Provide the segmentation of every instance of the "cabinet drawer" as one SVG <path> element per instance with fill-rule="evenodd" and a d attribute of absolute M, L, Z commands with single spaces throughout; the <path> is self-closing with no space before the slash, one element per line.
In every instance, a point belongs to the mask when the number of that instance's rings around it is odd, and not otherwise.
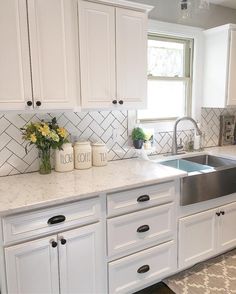
<path fill-rule="evenodd" d="M 123 252 L 127 253 L 139 248 L 149 245 L 155 245 L 159 242 L 162 242 L 170 240 L 174 233 L 174 229 L 175 223 L 174 224 L 175 216 L 174 205 L 174 203 L 167 204 L 145 210 L 132 213 L 126 215 L 113 218 L 107 220 L 108 234 L 108 254 L 110 257 Z"/>
<path fill-rule="evenodd" d="M 3 218 L 3 226 L 4 242 L 5 244 L 20 240 L 24 240 L 27 239 L 50 232 L 51 233 L 63 229 L 69 228 L 73 226 L 83 225 L 95 221 L 99 219 L 100 213 L 100 203 L 98 198 L 92 198 L 94 199 L 85 200 L 77 202 L 44 209 L 29 212 L 16 215 L 6 216 L 8 217 Z M 64 216 L 65 220 L 61 222 L 52 224 L 48 223 L 49 219 L 50 219 L 56 216 Z M 59 218 L 59 220 L 63 220 L 63 218 Z M 51 222 L 55 222 L 54 218 Z"/>
<path fill-rule="evenodd" d="M 172 272 L 176 270 L 177 266 L 177 261 L 176 246 L 173 240 L 166 243 L 143 251 L 115 261 L 109 263 L 109 293 L 132 293 L 137 290 L 151 284 L 153 282 L 157 282 Z"/>
<path fill-rule="evenodd" d="M 157 205 L 169 202 L 173 200 L 175 192 L 175 186 L 173 180 L 172 182 L 168 182 L 156 185 L 148 186 L 140 188 L 119 192 L 110 194 L 107 197 L 107 202 L 108 216 L 111 216 L 125 213 L 130 212 Z"/>

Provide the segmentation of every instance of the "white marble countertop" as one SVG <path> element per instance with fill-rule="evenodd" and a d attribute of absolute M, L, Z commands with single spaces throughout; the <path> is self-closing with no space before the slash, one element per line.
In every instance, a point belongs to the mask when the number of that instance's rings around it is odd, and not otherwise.
<path fill-rule="evenodd" d="M 102 193 L 106 193 L 157 183 L 174 179 L 185 176 L 185 172 L 165 166 L 159 164 L 155 162 L 136 159 L 129 159 L 117 161 L 109 162 L 107 166 L 103 167 L 96 167 L 86 170 L 75 170 L 71 172 L 63 173 L 52 172 L 50 175 L 40 175 L 38 172 L 34 173 L 4 177 L 0 178 L 0 214 L 5 215 L 48 206 L 92 197 Z"/>
<path fill-rule="evenodd" d="M 117 161 L 109 162 L 107 166 L 103 167 L 96 167 L 86 170 L 76 170 L 66 173 L 61 173 L 53 172 L 49 175 L 41 175 L 37 172 L 22 175 L 10 176 L 0 178 L 0 215 L 6 215 L 44 207 L 57 204 L 89 198 L 104 193 L 108 193 L 130 188 L 139 187 L 146 185 L 154 184 L 179 178 L 186 176 L 186 172 L 165 166 L 153 161 L 146 161 L 138 159 L 129 159 Z M 196 154 L 207 153 L 232 159 L 236 159 L 236 146 L 227 146 L 225 147 L 218 147 L 208 148 L 203 152 Z M 152 158 L 158 161 L 171 159 L 188 156 L 193 156 L 197 152 L 192 152 L 184 155 L 172 157 L 157 156 Z"/>
<path fill-rule="evenodd" d="M 210 154 L 217 156 L 221 156 L 225 158 L 236 160 L 236 145 L 229 145 L 231 146 L 217 147 L 207 148 L 206 151 Z"/>

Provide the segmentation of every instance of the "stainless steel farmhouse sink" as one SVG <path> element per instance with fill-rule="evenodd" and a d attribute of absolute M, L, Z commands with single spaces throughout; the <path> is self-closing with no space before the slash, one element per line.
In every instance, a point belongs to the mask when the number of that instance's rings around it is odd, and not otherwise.
<path fill-rule="evenodd" d="M 180 205 L 184 206 L 187 205 L 204 201 L 216 198 L 230 194 L 236 192 L 236 160 L 231 160 L 216 156 L 206 155 L 201 155 L 197 156 L 189 157 L 182 159 L 178 159 L 161 162 L 161 164 L 176 168 L 188 172 L 187 176 L 181 179 L 181 190 Z"/>

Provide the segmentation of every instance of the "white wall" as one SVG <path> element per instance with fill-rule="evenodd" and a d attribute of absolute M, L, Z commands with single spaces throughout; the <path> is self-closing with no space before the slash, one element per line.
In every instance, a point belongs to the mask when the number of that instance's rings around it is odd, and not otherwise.
<path fill-rule="evenodd" d="M 216 5 L 211 4 L 209 11 L 200 14 L 195 11 L 192 15 L 191 19 L 181 24 L 205 28 L 209 28 L 228 23 L 236 23 L 236 10 Z M 174 23 L 181 23 L 179 20 L 179 0 L 131 0 L 131 1 L 143 3 L 153 5 L 154 7 L 150 14 L 150 18 L 162 21 Z M 198 0 L 192 0 L 193 5 L 198 2 Z"/>

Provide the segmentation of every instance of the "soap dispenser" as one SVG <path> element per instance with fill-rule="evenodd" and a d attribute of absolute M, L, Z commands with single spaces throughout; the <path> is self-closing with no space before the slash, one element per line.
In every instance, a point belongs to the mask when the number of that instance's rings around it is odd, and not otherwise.
<path fill-rule="evenodd" d="M 201 135 L 197 134 L 196 130 L 195 129 L 194 138 L 194 144 L 193 149 L 197 151 L 199 151 L 201 148 Z M 197 124 L 200 129 L 200 127 L 199 122 L 198 124 Z"/>

